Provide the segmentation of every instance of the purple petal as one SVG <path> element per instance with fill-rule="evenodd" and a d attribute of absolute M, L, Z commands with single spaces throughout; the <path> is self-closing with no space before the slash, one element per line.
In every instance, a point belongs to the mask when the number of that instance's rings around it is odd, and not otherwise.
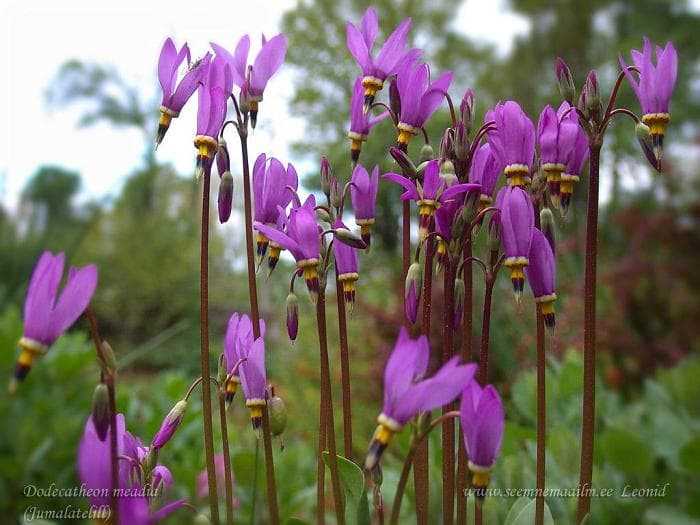
<path fill-rule="evenodd" d="M 377 12 L 373 7 L 369 7 L 362 18 L 361 23 L 361 30 L 367 49 L 371 52 L 373 46 L 378 34 L 379 26 Z"/>
<path fill-rule="evenodd" d="M 267 384 L 266 380 L 265 359 L 265 352 L 264 339 L 261 337 L 254 341 L 247 356 L 247 360 L 240 365 L 240 375 L 241 383 L 246 399 L 265 399 L 265 391 Z"/>
<path fill-rule="evenodd" d="M 158 76 L 161 87 L 163 91 L 163 99 L 166 100 L 172 95 L 174 89 L 175 77 L 174 73 L 177 67 L 175 63 L 177 52 L 176 48 L 171 38 L 167 38 L 162 47 L 158 63 Z"/>
<path fill-rule="evenodd" d="M 198 65 L 187 72 L 176 88 L 167 107 L 176 112 L 181 111 L 183 107 L 198 87 L 198 83 L 204 81 L 208 74 L 211 56 L 208 52 Z"/>
<path fill-rule="evenodd" d="M 54 339 L 58 337 L 70 327 L 83 312 L 88 305 L 97 286 L 98 272 L 96 266 L 91 265 L 80 268 L 70 268 L 66 285 L 59 298 L 52 314 L 50 334 Z"/>
<path fill-rule="evenodd" d="M 299 245 L 296 240 L 293 239 L 286 234 L 273 227 L 268 226 L 259 222 L 255 222 L 253 226 L 255 230 L 259 231 L 263 234 L 270 240 L 280 245 L 281 247 L 290 251 L 297 261 L 304 259 L 304 256 Z"/>
<path fill-rule="evenodd" d="M 375 61 L 376 69 L 375 74 L 383 79 L 389 74 L 396 64 L 403 56 L 406 44 L 407 36 L 411 26 L 411 18 L 405 18 L 387 39 L 384 44 Z"/>
<path fill-rule="evenodd" d="M 360 67 L 364 75 L 370 75 L 372 72 L 372 62 L 366 42 L 362 33 L 352 23 L 348 22 L 346 25 L 346 44 L 348 49 Z"/>
<path fill-rule="evenodd" d="M 550 243 L 542 232 L 539 229 L 532 227 L 532 241 L 529 256 L 529 263 L 525 270 L 529 284 L 533 292 L 533 296 L 536 298 L 554 293 L 555 289 L 556 270 L 555 259 Z"/>
<path fill-rule="evenodd" d="M 279 34 L 267 41 L 258 54 L 254 62 L 251 77 L 251 93 L 255 95 L 261 96 L 270 78 L 275 74 L 282 64 L 286 55 L 287 45 L 287 40 L 285 35 Z"/>
<path fill-rule="evenodd" d="M 425 93 L 422 97 L 420 104 L 418 120 L 422 126 L 425 123 L 441 104 L 447 92 L 452 81 L 453 76 L 452 72 L 446 72 L 430 85 Z"/>

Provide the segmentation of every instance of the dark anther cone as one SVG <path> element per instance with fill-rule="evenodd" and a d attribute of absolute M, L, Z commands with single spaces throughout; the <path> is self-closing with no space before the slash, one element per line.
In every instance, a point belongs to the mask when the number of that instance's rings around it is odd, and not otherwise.
<path fill-rule="evenodd" d="M 364 104 L 363 109 L 365 113 L 367 113 L 374 102 L 376 96 L 372 95 L 365 95 L 364 100 Z"/>
<path fill-rule="evenodd" d="M 258 110 L 256 109 L 251 109 L 250 112 L 250 118 L 251 126 L 254 130 L 256 127 L 258 114 Z"/>
<path fill-rule="evenodd" d="M 256 246 L 256 252 L 259 258 L 262 259 L 266 254 L 268 246 L 268 242 L 258 242 Z"/>
<path fill-rule="evenodd" d="M 554 329 L 556 324 L 555 314 L 556 313 L 552 312 L 551 313 L 547 313 L 543 315 L 544 319 L 544 323 L 547 328 L 551 330 L 553 330 Z"/>
<path fill-rule="evenodd" d="M 361 238 L 362 240 L 365 244 L 368 250 L 371 244 L 371 232 L 367 231 L 365 234 L 365 232 L 361 233 Z"/>
<path fill-rule="evenodd" d="M 278 262 L 279 258 L 275 257 L 268 257 L 268 266 L 270 273 L 275 269 Z"/>
<path fill-rule="evenodd" d="M 262 416 L 251 416 L 251 422 L 253 429 L 257 431 L 258 430 L 262 427 Z"/>
<path fill-rule="evenodd" d="M 233 401 L 236 392 L 228 392 L 228 390 L 225 394 L 225 402 L 227 406 Z"/>
<path fill-rule="evenodd" d="M 14 373 L 14 378 L 18 381 L 23 381 L 26 377 L 30 371 L 31 367 L 25 364 L 20 363 L 16 363 Z"/>
<path fill-rule="evenodd" d="M 365 460 L 365 469 L 370 471 L 378 464 L 383 453 L 387 446 L 387 444 L 382 444 L 379 440 L 373 439 L 370 444 L 368 450 Z"/>
<path fill-rule="evenodd" d="M 361 150 L 359 149 L 355 149 L 351 148 L 351 159 L 353 163 L 354 164 L 355 164 L 359 161 L 360 153 Z"/>
<path fill-rule="evenodd" d="M 162 124 L 159 124 L 158 129 L 156 135 L 156 148 L 158 147 L 163 140 L 169 128 L 170 127 Z"/>
<path fill-rule="evenodd" d="M 562 215 L 566 215 L 570 206 L 571 202 L 572 194 L 568 193 L 564 193 L 560 194 L 560 207 L 562 214 Z"/>

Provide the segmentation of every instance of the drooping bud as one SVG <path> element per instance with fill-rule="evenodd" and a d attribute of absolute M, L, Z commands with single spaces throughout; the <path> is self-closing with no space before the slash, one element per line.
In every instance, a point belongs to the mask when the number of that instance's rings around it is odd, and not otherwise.
<path fill-rule="evenodd" d="M 419 157 L 419 162 L 426 162 L 433 159 L 434 155 L 434 151 L 431 145 L 426 143 L 422 146 Z"/>
<path fill-rule="evenodd" d="M 321 160 L 320 171 L 320 177 L 321 187 L 324 194 L 330 199 L 331 185 L 332 170 L 329 162 L 327 156 L 322 156 Z"/>
<path fill-rule="evenodd" d="M 96 387 L 93 395 L 92 406 L 92 420 L 98 437 L 100 441 L 105 441 L 110 425 L 109 393 L 107 385 L 103 383 L 99 383 Z"/>
<path fill-rule="evenodd" d="M 184 415 L 188 403 L 184 399 L 177 402 L 171 410 L 166 416 L 163 421 L 160 428 L 154 437 L 152 444 L 152 448 L 157 450 L 161 448 L 171 439 L 178 427 Z"/>
<path fill-rule="evenodd" d="M 418 308 L 422 287 L 422 272 L 420 264 L 418 262 L 414 262 L 409 268 L 407 274 L 405 284 L 405 293 L 404 302 L 405 314 L 407 318 L 411 323 L 415 324 L 417 320 Z"/>
<path fill-rule="evenodd" d="M 404 175 L 407 177 L 414 179 L 417 177 L 417 169 L 406 153 L 400 149 L 393 146 L 389 148 L 390 154 L 401 168 Z"/>
<path fill-rule="evenodd" d="M 329 225 L 332 221 L 331 217 L 327 209 L 323 207 L 318 207 L 316 210 L 316 216 L 319 221 L 329 223 Z"/>
<path fill-rule="evenodd" d="M 345 228 L 338 228 L 334 230 L 334 235 L 337 240 L 353 248 L 358 249 L 366 249 L 367 245 L 361 237 L 361 236 Z"/>
<path fill-rule="evenodd" d="M 116 358 L 113 350 L 111 346 L 108 342 L 103 340 L 101 343 L 101 348 L 102 352 L 98 356 L 99 363 L 102 371 L 105 375 L 110 376 L 114 375 L 117 369 Z"/>
<path fill-rule="evenodd" d="M 473 121 L 474 109 L 474 102 L 475 98 L 473 90 L 470 88 L 465 91 L 460 105 L 461 121 L 468 134 L 468 133 L 472 126 Z"/>
<path fill-rule="evenodd" d="M 460 323 L 461 323 L 464 310 L 465 296 L 465 284 L 462 278 L 456 278 L 454 285 L 454 307 L 453 328 L 459 327 Z"/>
<path fill-rule="evenodd" d="M 661 148 L 655 148 L 653 139 L 650 131 L 650 127 L 640 121 L 635 128 L 635 134 L 638 142 L 647 160 L 654 169 L 660 172 L 660 162 Z"/>
<path fill-rule="evenodd" d="M 563 99 L 573 105 L 576 90 L 573 76 L 569 67 L 563 59 L 558 56 L 555 62 L 555 72 L 560 93 Z"/>
<path fill-rule="evenodd" d="M 331 205 L 337 209 L 339 209 L 341 205 L 342 197 L 339 182 L 337 178 L 331 175 L 330 182 L 330 201 Z"/>
<path fill-rule="evenodd" d="M 392 78 L 389 88 L 389 97 L 390 107 L 393 113 L 397 116 L 399 116 L 401 112 L 401 102 L 397 84 L 396 79 Z"/>
<path fill-rule="evenodd" d="M 555 224 L 554 215 L 549 207 L 544 207 L 540 212 L 540 228 L 547 240 L 551 248 L 553 253 L 556 253 L 555 244 L 556 235 L 555 234 Z"/>
<path fill-rule="evenodd" d="M 453 155 L 453 139 L 452 137 L 453 131 L 449 128 L 445 130 L 445 131 L 441 140 L 439 158 L 444 160 L 445 159 L 451 159 Z"/>
<path fill-rule="evenodd" d="M 597 74 L 595 70 L 591 70 L 588 74 L 582 90 L 582 96 L 585 92 L 585 97 L 584 101 L 586 114 L 590 115 L 590 119 L 597 120 L 601 114 L 602 110 L 601 100 L 600 98 L 597 78 Z"/>
<path fill-rule="evenodd" d="M 298 332 L 299 310 L 297 295 L 290 291 L 286 299 L 286 323 L 288 336 L 292 342 L 296 340 Z"/>
<path fill-rule="evenodd" d="M 282 398 L 274 394 L 267 402 L 270 426 L 270 430 L 273 436 L 280 436 L 284 431 L 287 424 L 287 411 L 286 406 Z"/>
<path fill-rule="evenodd" d="M 218 211 L 220 223 L 223 224 L 229 220 L 232 208 L 233 190 L 234 183 L 233 178 L 231 173 L 227 171 L 222 176 L 220 181 L 218 199 Z"/>

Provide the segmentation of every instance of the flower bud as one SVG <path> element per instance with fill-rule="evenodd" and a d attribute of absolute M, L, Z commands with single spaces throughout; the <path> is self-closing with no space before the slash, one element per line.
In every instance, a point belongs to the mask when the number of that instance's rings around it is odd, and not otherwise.
<path fill-rule="evenodd" d="M 445 130 L 445 131 L 441 140 L 440 147 L 440 151 L 439 155 L 440 159 L 451 159 L 453 155 L 453 136 L 452 138 L 453 131 L 449 128 Z"/>
<path fill-rule="evenodd" d="M 462 100 L 460 104 L 461 122 L 468 133 L 471 128 L 473 122 L 474 108 L 474 99 L 475 99 L 473 90 L 470 88 L 465 91 Z"/>
<path fill-rule="evenodd" d="M 226 380 L 228 374 L 227 373 L 225 355 L 221 353 L 218 360 L 217 379 L 221 388 L 225 388 L 225 384 Z"/>
<path fill-rule="evenodd" d="M 338 228 L 334 230 L 334 235 L 337 240 L 353 248 L 360 249 L 366 249 L 367 247 L 366 243 L 362 240 L 361 236 L 345 228 Z"/>
<path fill-rule="evenodd" d="M 405 284 L 405 293 L 404 302 L 405 314 L 408 320 L 415 324 L 417 320 L 418 308 L 422 287 L 422 273 L 420 263 L 414 262 L 409 268 L 407 274 Z"/>
<path fill-rule="evenodd" d="M 218 146 L 216 154 L 216 159 L 217 169 L 220 177 L 223 177 L 223 174 L 230 171 L 230 158 L 226 142 L 223 138 L 220 138 L 218 142 Z"/>
<path fill-rule="evenodd" d="M 433 159 L 434 155 L 434 151 L 431 145 L 426 143 L 422 146 L 419 157 L 420 161 L 421 162 L 425 162 Z"/>
<path fill-rule="evenodd" d="M 635 128 L 635 132 L 637 140 L 647 160 L 654 169 L 660 172 L 660 163 L 654 148 L 654 143 L 650 131 L 650 127 L 640 121 Z"/>
<path fill-rule="evenodd" d="M 324 194 L 329 198 L 330 198 L 332 172 L 330 164 L 326 156 L 322 156 L 321 160 L 320 171 L 320 176 L 321 188 Z"/>
<path fill-rule="evenodd" d="M 233 188 L 234 183 L 233 178 L 231 173 L 227 171 L 222 176 L 220 181 L 218 199 L 218 211 L 220 223 L 223 224 L 229 220 L 232 208 Z"/>
<path fill-rule="evenodd" d="M 416 167 L 407 155 L 407 154 L 400 149 L 393 146 L 389 148 L 390 154 L 401 168 L 404 175 L 407 177 L 414 179 L 417 177 L 417 171 Z"/>
<path fill-rule="evenodd" d="M 152 444 L 152 448 L 157 450 L 161 448 L 171 439 L 178 427 L 184 415 L 184 413 L 187 407 L 187 403 L 184 399 L 177 402 L 171 410 L 166 416 L 163 421 L 160 428 L 154 437 Z"/>
<path fill-rule="evenodd" d="M 99 383 L 96 387 L 93 395 L 92 406 L 92 421 L 98 437 L 100 441 L 104 441 L 106 439 L 108 430 L 110 426 L 109 394 L 107 385 L 103 383 Z"/>
<path fill-rule="evenodd" d="M 330 184 L 330 201 L 331 205 L 337 209 L 340 208 L 342 197 L 339 182 L 337 178 L 331 175 Z"/>
<path fill-rule="evenodd" d="M 393 113 L 398 117 L 401 112 L 401 102 L 397 84 L 396 79 L 392 77 L 389 87 L 389 97 L 390 107 Z"/>
<path fill-rule="evenodd" d="M 554 216 L 550 208 L 546 207 L 540 211 L 540 228 L 544 235 L 547 239 L 552 250 L 552 252 L 556 254 L 555 243 L 555 225 Z"/>
<path fill-rule="evenodd" d="M 469 144 L 468 133 L 463 123 L 459 122 L 455 128 L 454 145 L 455 157 L 463 161 L 466 160 L 469 150 Z"/>
<path fill-rule="evenodd" d="M 286 302 L 286 322 L 288 335 L 291 341 L 295 341 L 298 333 L 298 323 L 299 319 L 298 302 L 297 296 L 292 292 L 290 292 L 287 297 Z"/>
<path fill-rule="evenodd" d="M 597 75 L 595 70 L 591 70 L 587 77 L 582 91 L 585 95 L 584 103 L 586 112 L 595 121 L 600 115 L 602 111 L 601 99 L 600 98 L 598 86 Z"/>
<path fill-rule="evenodd" d="M 108 342 L 103 340 L 101 343 L 101 352 L 98 356 L 100 367 L 103 373 L 107 376 L 112 376 L 116 372 L 117 368 L 116 360 L 114 352 L 112 348 Z"/>
<path fill-rule="evenodd" d="M 560 93 L 563 99 L 573 105 L 573 101 L 575 96 L 575 85 L 573 77 L 569 67 L 563 59 L 558 56 L 555 62 L 555 72 Z"/>
<path fill-rule="evenodd" d="M 332 221 L 331 217 L 327 209 L 323 208 L 324 207 L 320 207 L 316 209 L 316 215 L 318 220 L 322 222 L 325 222 L 330 224 Z"/>
<path fill-rule="evenodd" d="M 440 177 L 444 182 L 446 187 L 450 187 L 458 182 L 457 176 L 456 176 L 454 164 L 451 161 L 447 160 L 442 162 L 440 166 L 440 171 L 439 173 Z"/>
<path fill-rule="evenodd" d="M 454 307 L 453 328 L 457 327 L 461 324 L 464 309 L 465 297 L 465 284 L 462 278 L 456 278 L 454 285 Z"/>
<path fill-rule="evenodd" d="M 286 406 L 281 397 L 275 395 L 270 398 L 267 403 L 270 426 L 270 430 L 273 436 L 280 436 L 284 431 L 287 424 L 287 411 Z"/>

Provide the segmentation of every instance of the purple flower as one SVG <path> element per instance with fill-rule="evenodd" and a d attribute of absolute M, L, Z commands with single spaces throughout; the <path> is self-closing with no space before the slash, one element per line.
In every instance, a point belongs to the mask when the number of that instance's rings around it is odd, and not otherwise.
<path fill-rule="evenodd" d="M 418 133 L 420 129 L 428 119 L 439 107 L 452 81 L 452 72 L 446 72 L 433 82 L 430 82 L 430 70 L 428 64 L 420 64 L 413 61 L 409 61 L 401 67 L 397 74 L 397 84 L 400 100 L 400 113 L 397 128 L 399 132 L 397 140 L 398 146 L 405 150 L 412 137 Z"/>
<path fill-rule="evenodd" d="M 258 156 L 254 164 L 253 171 L 254 220 L 271 227 L 276 227 L 280 215 L 292 200 L 298 188 L 298 179 L 297 172 L 290 162 L 285 169 L 282 163 L 274 157 L 267 158 L 264 153 Z M 264 234 L 259 231 L 256 237 L 257 253 L 260 258 L 265 257 L 269 240 Z"/>
<path fill-rule="evenodd" d="M 550 197 L 555 205 L 559 205 L 561 178 L 566 167 L 566 163 L 569 157 L 573 152 L 578 136 L 586 133 L 579 124 L 577 113 L 571 109 L 570 103 L 564 101 L 556 112 L 549 104 L 545 107 L 539 117 L 537 129 L 537 142 L 539 146 L 541 165 L 546 176 Z"/>
<path fill-rule="evenodd" d="M 373 117 L 369 112 L 364 112 L 364 90 L 362 84 L 362 78 L 358 77 L 355 82 L 350 107 L 350 129 L 347 135 L 351 142 L 351 160 L 356 163 L 359 159 L 362 143 L 367 140 L 371 128 L 383 120 L 390 114 L 386 111 L 377 116 Z"/>
<path fill-rule="evenodd" d="M 584 129 L 577 125 L 575 139 L 565 162 L 565 168 L 560 177 L 559 197 L 562 213 L 566 214 L 570 204 L 575 182 L 579 181 L 582 170 L 585 163 L 588 158 L 589 150 L 589 143 L 588 136 Z"/>
<path fill-rule="evenodd" d="M 151 512 L 149 499 L 145 496 L 143 474 L 147 464 L 149 454 L 148 449 L 143 448 L 140 440 L 126 431 L 124 416 L 117 413 L 117 450 L 120 461 L 118 490 L 127 491 L 129 495 L 118 497 L 119 525 L 151 525 L 165 518 L 172 512 L 185 505 L 185 500 L 179 500 L 168 503 L 155 512 Z M 89 500 L 93 507 L 108 506 L 111 502 L 110 493 L 112 489 L 111 472 L 110 440 L 100 441 L 91 417 L 87 420 L 78 451 L 77 468 L 80 480 L 90 492 Z M 156 465 L 149 474 L 154 483 L 154 488 L 167 488 L 172 482 L 172 476 L 169 470 L 162 465 Z"/>
<path fill-rule="evenodd" d="M 411 19 L 407 18 L 400 23 L 386 40 L 376 58 L 371 55 L 379 30 L 378 17 L 374 8 L 369 7 L 364 14 L 359 28 L 348 21 L 346 28 L 346 43 L 348 49 L 361 69 L 363 74 L 362 83 L 364 90 L 366 105 L 371 105 L 377 92 L 381 90 L 387 77 L 395 73 L 403 62 L 410 58 L 417 58 L 420 54 L 419 50 L 406 50 L 407 36 L 411 26 Z"/>
<path fill-rule="evenodd" d="M 320 242 L 319 227 L 316 221 L 315 209 L 316 205 L 314 196 L 310 195 L 303 205 L 294 204 L 290 211 L 289 218 L 284 218 L 286 233 L 256 220 L 254 228 L 263 234 L 270 240 L 278 244 L 283 248 L 288 249 L 296 260 L 298 269 L 302 272 L 308 288 L 314 298 L 319 289 L 318 268 L 320 249 Z"/>
<path fill-rule="evenodd" d="M 178 401 L 164 419 L 158 431 L 153 439 L 152 448 L 157 450 L 161 448 L 171 439 L 178 427 L 183 417 L 187 407 L 187 402 L 185 399 Z"/>
<path fill-rule="evenodd" d="M 648 38 L 644 38 L 643 51 L 632 50 L 632 61 L 639 71 L 639 79 L 636 81 L 634 74 L 627 70 L 627 65 L 621 55 L 620 64 L 639 101 L 643 113 L 642 122 L 649 126 L 656 157 L 660 159 L 665 131 L 670 119 L 669 107 L 670 101 L 677 77 L 677 53 L 672 43 L 668 42 L 665 47 L 655 46 Z"/>
<path fill-rule="evenodd" d="M 532 241 L 529 256 L 529 265 L 524 269 L 536 302 L 540 303 L 541 310 L 546 324 L 549 328 L 553 328 L 555 324 L 554 302 L 557 297 L 555 291 L 556 265 L 554 254 L 549 241 L 539 229 L 533 227 L 532 236 Z"/>
<path fill-rule="evenodd" d="M 476 184 L 456 184 L 447 188 L 439 173 L 439 164 L 437 160 L 428 161 L 424 171 L 423 183 L 413 181 L 401 175 L 394 173 L 386 173 L 383 177 L 402 186 L 406 191 L 401 195 L 401 200 L 415 200 L 418 206 L 419 216 L 419 228 L 421 241 L 427 236 L 431 221 L 437 209 L 443 204 L 469 191 L 477 190 L 481 187 Z"/>
<path fill-rule="evenodd" d="M 534 225 L 534 209 L 528 193 L 518 186 L 509 186 L 501 189 L 497 197 L 497 206 L 500 211 L 500 235 L 506 257 L 504 264 L 510 268 L 513 287 L 518 301 L 523 291 L 525 275 L 523 269 L 528 265 Z"/>
<path fill-rule="evenodd" d="M 490 144 L 484 142 L 477 150 L 472 161 L 469 177 L 470 182 L 481 185 L 480 204 L 480 210 L 484 209 L 492 203 L 493 195 L 499 176 L 502 171 L 502 166 L 499 166 L 494 155 Z"/>
<path fill-rule="evenodd" d="M 500 452 L 505 423 L 505 418 L 503 406 L 497 391 L 493 386 L 487 385 L 482 389 L 476 381 L 471 381 L 463 391 L 460 409 L 460 417 L 464 440 L 469 460 L 469 468 L 473 476 L 472 485 L 478 489 L 483 489 L 489 484 L 490 472 Z"/>
<path fill-rule="evenodd" d="M 406 329 L 402 327 L 398 339 L 384 371 L 384 399 L 382 412 L 378 418 L 378 426 L 371 441 L 365 463 L 366 470 L 370 470 L 375 466 L 384 450 L 395 433 L 399 431 L 406 423 L 420 412 L 433 410 L 453 401 L 473 378 L 476 368 L 475 364 L 460 364 L 460 358 L 456 357 L 448 361 L 431 378 L 423 379 L 428 367 L 430 351 L 428 339 L 425 335 L 415 339 L 411 339 Z"/>
<path fill-rule="evenodd" d="M 355 284 L 359 277 L 359 266 L 357 250 L 343 242 L 336 241 L 333 244 L 333 248 L 338 279 L 342 285 L 345 301 L 350 305 L 354 304 L 355 296 Z M 333 228 L 343 228 L 347 229 L 344 223 L 339 218 L 333 223 Z"/>
<path fill-rule="evenodd" d="M 218 148 L 218 136 L 224 122 L 227 110 L 227 99 L 232 83 L 231 69 L 221 57 L 216 57 L 211 63 L 206 80 L 199 85 L 198 92 L 197 134 L 194 140 L 194 145 L 198 149 L 197 160 L 197 177 L 201 176 L 205 169 L 209 169 L 213 157 Z"/>
<path fill-rule="evenodd" d="M 156 146 L 162 141 L 170 125 L 172 119 L 177 117 L 185 104 L 197 88 L 198 83 L 204 78 L 208 70 L 211 56 L 208 52 L 203 58 L 192 66 L 190 64 L 190 50 L 185 43 L 178 53 L 172 40 L 168 38 L 164 43 L 160 55 L 158 65 L 158 77 L 163 93 L 160 109 L 160 117 L 156 140 Z M 178 85 L 177 81 L 179 69 L 186 57 L 187 61 L 187 70 Z"/>
<path fill-rule="evenodd" d="M 55 255 L 48 251 L 44 251 L 39 259 L 34 269 L 28 288 L 24 306 L 24 326 L 23 335 L 18 343 L 20 354 L 16 364 L 13 383 L 24 379 L 28 373 L 35 358 L 46 353 L 51 345 L 69 328 L 73 325 L 87 307 L 97 286 L 98 272 L 96 266 L 90 265 L 79 268 L 73 267 L 69 269 L 68 278 L 62 292 L 58 294 L 58 287 L 63 275 L 65 257 L 63 253 Z"/>
<path fill-rule="evenodd" d="M 492 110 L 488 111 L 485 117 L 485 121 L 495 121 L 496 129 L 488 132 L 488 140 L 498 164 L 504 167 L 504 172 L 510 185 L 521 186 L 529 182 L 530 172 L 534 157 L 535 149 L 535 129 L 533 123 L 523 111 L 517 102 L 510 101 L 503 103 L 499 102 Z"/>
<path fill-rule="evenodd" d="M 240 87 L 247 100 L 251 118 L 251 125 L 255 129 L 259 105 L 263 98 L 263 94 L 269 80 L 279 69 L 284 61 L 287 48 L 287 40 L 285 35 L 279 34 L 268 40 L 262 34 L 262 43 L 261 48 L 251 66 L 247 65 L 250 42 L 248 35 L 243 36 L 238 43 L 233 55 L 216 43 L 211 44 L 217 55 L 222 57 L 230 66 L 233 72 L 233 82 Z"/>
<path fill-rule="evenodd" d="M 228 375 L 226 383 L 225 392 L 226 402 L 230 403 L 233 399 L 240 381 L 240 377 L 239 373 L 241 360 L 247 356 L 247 352 L 254 342 L 254 336 L 252 328 L 252 323 L 247 315 L 234 312 L 229 319 L 224 341 L 224 354 L 226 369 Z M 260 331 L 261 337 L 265 337 L 266 327 L 264 320 L 260 319 Z"/>
<path fill-rule="evenodd" d="M 371 228 L 375 221 L 375 211 L 379 180 L 379 167 L 375 165 L 370 176 L 365 168 L 361 164 L 357 164 L 354 169 L 351 179 L 350 192 L 351 200 L 355 215 L 355 222 L 360 228 L 363 241 L 369 246 L 371 242 Z"/>
<path fill-rule="evenodd" d="M 250 410 L 252 424 L 254 429 L 259 429 L 262 422 L 262 407 L 266 405 L 266 390 L 267 386 L 265 360 L 264 325 L 261 319 L 260 337 L 254 339 L 253 327 L 250 319 L 246 314 L 241 315 L 234 313 L 229 322 L 224 345 L 227 368 L 233 367 L 238 360 L 245 359 L 239 366 L 240 381 L 246 401 L 246 405 Z"/>

